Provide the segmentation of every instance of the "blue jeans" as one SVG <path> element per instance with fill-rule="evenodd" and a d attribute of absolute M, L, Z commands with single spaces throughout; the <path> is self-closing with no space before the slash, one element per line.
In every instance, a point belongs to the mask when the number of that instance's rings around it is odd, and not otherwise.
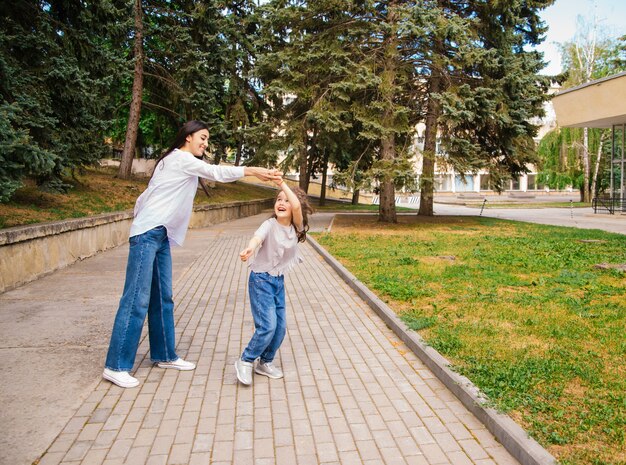
<path fill-rule="evenodd" d="M 286 318 L 285 299 L 284 276 L 273 276 L 267 273 L 260 273 L 250 272 L 248 285 L 252 314 L 255 325 L 255 332 L 242 355 L 242 361 L 252 362 L 259 358 L 262 363 L 272 362 L 284 338 L 286 331 Z"/>
<path fill-rule="evenodd" d="M 115 371 L 130 371 L 133 367 L 146 314 L 148 314 L 148 324 L 151 359 L 156 362 L 176 360 L 173 310 L 174 308 L 172 286 L 172 262 L 166 227 L 160 226 L 141 234 L 131 237 L 125 284 L 113 328 L 109 347 L 105 367 Z"/>

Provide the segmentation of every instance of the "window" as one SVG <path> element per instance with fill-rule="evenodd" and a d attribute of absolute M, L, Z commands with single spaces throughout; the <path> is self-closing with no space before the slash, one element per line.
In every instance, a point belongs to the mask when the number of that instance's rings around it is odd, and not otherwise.
<path fill-rule="evenodd" d="M 455 188 L 456 192 L 470 192 L 474 190 L 474 177 L 470 175 L 455 175 Z"/>

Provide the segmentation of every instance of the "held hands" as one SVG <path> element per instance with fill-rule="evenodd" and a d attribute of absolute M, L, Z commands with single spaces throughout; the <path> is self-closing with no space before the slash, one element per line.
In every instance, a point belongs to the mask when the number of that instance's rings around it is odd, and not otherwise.
<path fill-rule="evenodd" d="M 280 170 L 276 169 L 269 169 L 257 167 L 250 167 L 251 174 L 264 181 L 273 181 L 275 182 L 282 179 L 282 174 Z"/>

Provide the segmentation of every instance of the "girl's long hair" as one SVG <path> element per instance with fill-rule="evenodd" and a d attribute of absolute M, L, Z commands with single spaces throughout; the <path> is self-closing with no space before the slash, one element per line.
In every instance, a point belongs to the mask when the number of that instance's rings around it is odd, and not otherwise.
<path fill-rule="evenodd" d="M 293 215 L 292 218 L 292 223 L 291 223 L 296 231 L 298 242 L 305 242 L 306 238 L 306 234 L 309 229 L 308 219 L 308 215 L 313 214 L 314 210 L 310 204 L 308 198 L 307 193 L 299 187 L 293 187 L 292 190 L 297 197 L 300 202 L 302 211 L 303 219 L 303 229 L 299 230 L 297 226 L 293 222 Z M 279 190 L 276 196 L 276 200 L 282 191 L 283 190 Z M 272 218 L 277 218 L 275 212 L 272 216 Z"/>
<path fill-rule="evenodd" d="M 157 159 L 153 173 L 153 175 L 162 160 L 169 155 L 176 149 L 178 149 L 184 146 L 186 142 L 186 137 L 189 135 L 204 129 L 208 131 L 209 127 L 205 122 L 198 120 L 190 120 L 183 124 L 179 130 L 174 140 L 167 150 Z"/>

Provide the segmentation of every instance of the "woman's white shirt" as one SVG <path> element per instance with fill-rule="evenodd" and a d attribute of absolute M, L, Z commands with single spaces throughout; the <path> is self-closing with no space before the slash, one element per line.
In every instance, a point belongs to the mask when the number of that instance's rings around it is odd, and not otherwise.
<path fill-rule="evenodd" d="M 158 226 L 166 227 L 169 240 L 175 245 L 182 246 L 184 242 L 192 212 L 194 199 L 198 186 L 198 177 L 220 182 L 231 182 L 244 177 L 244 168 L 211 165 L 195 157 L 189 152 L 176 149 L 158 164 L 146 190 L 137 199 L 134 210 L 134 219 L 130 229 L 130 237 L 142 234 Z"/>

